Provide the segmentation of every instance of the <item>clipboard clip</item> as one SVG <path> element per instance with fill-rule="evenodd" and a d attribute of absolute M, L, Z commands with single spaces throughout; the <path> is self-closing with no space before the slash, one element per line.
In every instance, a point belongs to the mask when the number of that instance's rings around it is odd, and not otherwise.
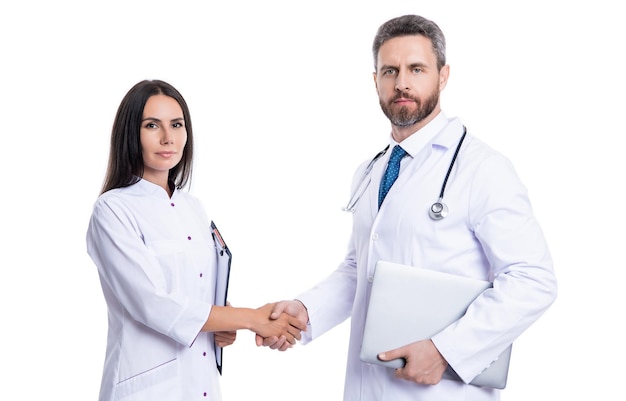
<path fill-rule="evenodd" d="M 211 225 L 212 233 L 214 240 L 219 246 L 219 248 L 220 256 L 224 256 L 224 252 L 228 250 L 228 248 L 221 234 L 217 228 L 213 221 L 211 221 Z"/>

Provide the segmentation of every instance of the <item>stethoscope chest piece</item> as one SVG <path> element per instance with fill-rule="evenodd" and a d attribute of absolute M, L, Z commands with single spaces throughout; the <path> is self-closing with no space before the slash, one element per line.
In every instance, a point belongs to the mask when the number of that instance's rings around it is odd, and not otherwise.
<path fill-rule="evenodd" d="M 447 205 L 443 201 L 444 193 L 448 179 L 466 135 L 466 130 L 464 126 L 464 131 L 454 153 L 441 188 L 440 194 L 437 202 L 433 203 L 429 209 L 429 215 L 434 221 L 441 220 L 447 216 L 449 212 Z"/>
<path fill-rule="evenodd" d="M 446 204 L 441 202 L 442 201 L 439 201 L 432 204 L 429 210 L 429 216 L 434 220 L 440 220 L 444 218 L 448 215 L 449 210 Z"/>

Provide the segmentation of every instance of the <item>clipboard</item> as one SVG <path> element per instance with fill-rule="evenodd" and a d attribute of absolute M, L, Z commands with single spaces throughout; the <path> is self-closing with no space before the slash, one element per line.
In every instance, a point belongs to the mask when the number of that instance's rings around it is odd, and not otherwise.
<path fill-rule="evenodd" d="M 211 220 L 211 232 L 216 246 L 217 254 L 217 262 L 216 283 L 214 305 L 221 306 L 226 306 L 227 303 L 229 280 L 231 265 L 232 255 L 229 249 L 214 222 Z M 222 375 L 222 365 L 223 349 L 215 344 L 215 355 L 218 372 Z"/>

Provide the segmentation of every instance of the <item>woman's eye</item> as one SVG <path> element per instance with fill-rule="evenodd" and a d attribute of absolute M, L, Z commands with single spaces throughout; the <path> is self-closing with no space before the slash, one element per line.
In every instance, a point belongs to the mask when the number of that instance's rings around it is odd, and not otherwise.
<path fill-rule="evenodd" d="M 156 128 L 158 127 L 157 124 L 150 122 L 152 123 L 147 123 L 146 126 L 146 128 Z"/>
<path fill-rule="evenodd" d="M 181 128 L 183 127 L 183 123 L 177 122 L 173 124 L 173 127 L 176 128 Z"/>

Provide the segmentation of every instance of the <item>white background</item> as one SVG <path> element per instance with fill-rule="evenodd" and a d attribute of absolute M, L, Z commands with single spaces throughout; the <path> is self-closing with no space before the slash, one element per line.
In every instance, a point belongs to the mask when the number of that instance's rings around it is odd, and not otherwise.
<path fill-rule="evenodd" d="M 180 89 L 190 106 L 196 139 L 196 162 L 191 192 L 201 198 L 234 253 L 230 298 L 233 305 L 253 307 L 294 296 L 331 272 L 343 258 L 352 218 L 340 210 L 349 197 L 350 178 L 358 163 L 373 156 L 386 142 L 390 126 L 379 108 L 372 79 L 371 42 L 380 23 L 404 13 L 421 14 L 436 21 L 446 34 L 451 75 L 441 101 L 447 116 L 460 116 L 470 131 L 510 157 L 526 185 L 551 247 L 560 286 L 558 301 L 514 346 L 509 382 L 501 397 L 504 401 L 590 399 L 614 400 L 623 397 L 624 321 L 624 133 L 624 27 L 618 2 L 610 1 L 331 1 L 299 2 L 259 1 L 199 2 L 183 1 L 38 1 L 7 1 L 0 4 L 0 103 L 3 187 L 0 210 L 2 267 L 0 301 L 2 381 L 0 399 L 96 400 L 105 348 L 106 310 L 96 271 L 85 250 L 85 234 L 92 205 L 100 189 L 107 161 L 110 130 L 117 106 L 128 89 L 141 79 L 164 79 Z M 348 331 L 346 322 L 313 343 L 283 353 L 255 347 L 251 332 L 240 332 L 236 344 L 226 349 L 222 387 L 225 400 L 243 400 L 251 394 L 258 400 L 341 400 Z"/>

